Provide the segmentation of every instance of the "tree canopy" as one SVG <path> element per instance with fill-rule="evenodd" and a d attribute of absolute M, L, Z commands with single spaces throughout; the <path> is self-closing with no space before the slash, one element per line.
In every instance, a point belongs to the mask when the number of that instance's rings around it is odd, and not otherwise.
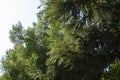
<path fill-rule="evenodd" d="M 10 49 L 6 52 L 6 56 L 2 61 L 4 73 L 2 77 L 0 79 L 5 80 L 22 80 L 20 79 L 27 80 L 119 80 L 120 78 L 119 74 L 120 72 L 120 37 L 119 39 L 120 33 L 120 1 L 118 0 L 42 0 L 42 4 L 37 8 L 41 10 L 37 14 L 38 21 L 37 23 L 33 23 L 33 27 L 25 30 L 23 27 L 21 22 L 16 23 L 18 24 L 13 25 L 11 30 L 10 31 L 10 39 L 12 43 L 13 41 L 14 47 L 15 48 L 11 49 Z"/>

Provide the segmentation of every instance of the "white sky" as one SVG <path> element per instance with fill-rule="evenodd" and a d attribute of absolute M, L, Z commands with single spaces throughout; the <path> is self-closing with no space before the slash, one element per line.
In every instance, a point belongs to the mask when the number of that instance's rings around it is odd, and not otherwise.
<path fill-rule="evenodd" d="M 40 3 L 39 0 L 0 0 L 0 60 L 2 56 L 5 55 L 6 50 L 12 48 L 13 45 L 12 44 L 9 39 L 9 31 L 12 27 L 12 24 L 14 24 L 18 22 L 19 21 L 21 21 L 23 25 L 23 27 L 27 28 L 28 26 L 30 27 L 32 26 L 32 22 L 37 22 L 37 19 L 36 14 L 39 10 L 36 8 L 38 7 Z"/>

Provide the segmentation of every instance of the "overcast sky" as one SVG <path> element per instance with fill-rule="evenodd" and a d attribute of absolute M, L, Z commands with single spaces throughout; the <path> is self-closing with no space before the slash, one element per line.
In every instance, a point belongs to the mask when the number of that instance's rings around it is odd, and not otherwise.
<path fill-rule="evenodd" d="M 37 19 L 36 14 L 39 10 L 36 8 L 38 7 L 40 3 L 39 0 L 0 0 L 0 60 L 2 56 L 5 55 L 6 50 L 12 48 L 13 45 L 12 44 L 9 39 L 9 31 L 12 27 L 12 24 L 14 24 L 18 22 L 19 21 L 21 21 L 23 25 L 23 27 L 28 28 L 26 27 L 30 27 L 32 26 L 32 22 L 37 22 Z"/>

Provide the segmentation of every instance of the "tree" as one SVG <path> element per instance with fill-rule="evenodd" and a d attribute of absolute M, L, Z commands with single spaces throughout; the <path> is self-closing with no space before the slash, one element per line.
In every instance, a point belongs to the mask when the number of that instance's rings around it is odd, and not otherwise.
<path fill-rule="evenodd" d="M 120 32 L 120 15 L 119 17 L 120 12 L 118 8 L 120 3 L 118 0 L 62 0 L 43 0 L 44 4 L 40 5 L 44 8 L 37 14 L 38 19 L 38 23 L 33 23 L 33 27 L 26 30 L 22 28 L 20 23 L 15 26 L 12 27 L 14 28 L 10 31 L 10 35 L 11 41 L 15 44 L 15 48 L 11 50 L 9 50 L 6 58 L 3 62 L 3 66 L 8 77 L 9 77 L 13 80 L 25 79 L 30 80 L 104 80 L 106 79 L 111 80 L 115 80 L 119 79 L 119 72 L 120 46 L 119 40 Z M 13 74 L 13 73 L 17 73 L 18 74 Z M 22 72 L 20 71 L 23 70 Z"/>
<path fill-rule="evenodd" d="M 51 39 L 49 40 L 52 40 L 50 44 L 50 57 L 48 60 L 48 68 L 48 72 L 50 76 L 50 80 L 99 80 L 101 76 L 104 72 L 104 69 L 110 65 L 114 61 L 116 57 L 119 58 L 119 38 L 120 32 L 119 34 L 120 28 L 120 18 L 115 16 L 119 16 L 118 14 L 120 13 L 117 9 L 117 6 L 120 4 L 119 1 L 98 0 L 82 1 L 84 0 L 63 0 L 65 1 L 59 0 L 56 1 L 52 0 L 48 0 L 46 3 L 47 6 L 45 11 L 46 19 L 50 26 L 51 26 L 50 31 L 51 33 L 49 34 Z M 63 37 L 59 36 L 60 32 Z"/>
<path fill-rule="evenodd" d="M 12 30 L 10 30 L 10 35 L 11 33 L 10 38 L 11 42 L 16 43 L 23 43 L 24 41 L 24 35 L 25 33 L 21 22 L 19 20 L 18 24 L 16 24 L 12 26 Z"/>
<path fill-rule="evenodd" d="M 47 58 L 47 54 L 46 53 L 48 50 L 45 44 L 46 41 L 44 39 L 43 33 L 40 32 L 38 33 L 36 26 L 35 24 L 33 28 L 27 28 L 29 29 L 25 30 L 22 28 L 22 24 L 19 24 L 20 22 L 19 23 L 15 25 L 17 26 L 13 26 L 12 30 L 10 32 L 10 38 L 11 40 L 14 44 L 14 48 L 7 51 L 7 53 L 6 58 L 2 61 L 3 65 L 3 66 L 5 73 L 4 75 L 8 75 L 7 76 L 7 77 L 5 76 L 5 78 L 13 80 L 22 80 L 20 79 L 29 80 L 33 80 L 41 78 L 41 77 L 37 75 L 44 73 L 45 73 L 46 69 L 45 67 L 45 63 Z M 41 35 L 41 37 L 38 36 L 38 34 L 42 34 Z M 25 33 L 22 33 L 23 32 Z"/>

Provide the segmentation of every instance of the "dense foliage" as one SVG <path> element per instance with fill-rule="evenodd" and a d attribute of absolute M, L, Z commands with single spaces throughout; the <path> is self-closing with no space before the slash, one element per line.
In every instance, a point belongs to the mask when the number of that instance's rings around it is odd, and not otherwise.
<path fill-rule="evenodd" d="M 43 4 L 42 3 L 39 7 L 40 11 L 37 15 L 38 19 L 38 23 L 33 23 L 33 27 L 26 30 L 24 30 L 22 25 L 21 22 L 16 23 L 18 24 L 13 25 L 12 30 L 10 30 L 10 39 L 12 43 L 13 41 L 14 47 L 14 48 L 7 51 L 6 57 L 2 60 L 3 67 L 4 73 L 1 77 L 2 80 L 119 80 L 120 78 L 119 73 L 120 75 L 120 37 L 119 39 L 120 33 L 120 1 L 118 0 L 42 0 Z"/>

